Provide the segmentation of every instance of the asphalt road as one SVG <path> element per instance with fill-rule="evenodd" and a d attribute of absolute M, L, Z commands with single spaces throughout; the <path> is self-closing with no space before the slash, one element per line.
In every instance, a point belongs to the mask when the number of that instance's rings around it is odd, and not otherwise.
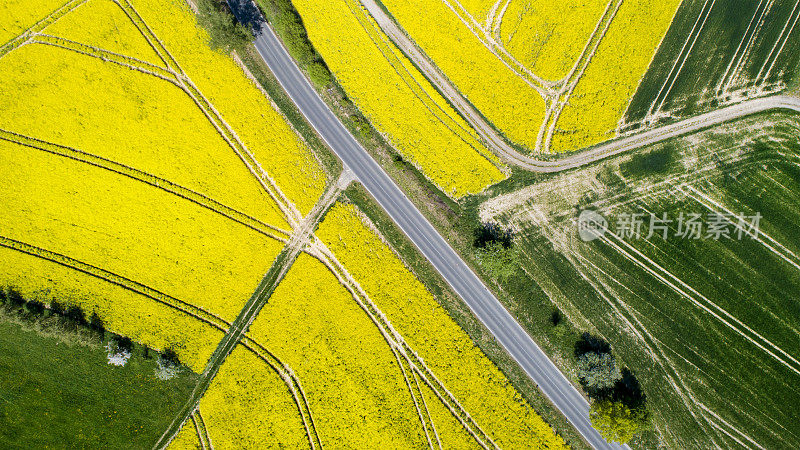
<path fill-rule="evenodd" d="M 591 426 L 589 419 L 589 404 L 563 375 L 512 316 L 412 203 L 384 171 L 358 143 L 318 95 L 296 65 L 270 27 L 261 25 L 255 40 L 255 47 L 298 108 L 329 146 L 352 172 L 434 267 L 542 391 L 587 441 L 596 449 L 621 448 L 617 445 L 609 445 Z M 251 8 L 240 0 L 231 0 L 234 12 L 248 23 L 253 23 L 251 12 L 241 12 L 241 7 Z"/>

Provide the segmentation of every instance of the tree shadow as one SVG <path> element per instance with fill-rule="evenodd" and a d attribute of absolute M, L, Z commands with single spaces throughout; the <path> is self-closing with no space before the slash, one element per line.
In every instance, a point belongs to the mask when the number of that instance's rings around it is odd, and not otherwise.
<path fill-rule="evenodd" d="M 589 352 L 600 353 L 611 353 L 610 344 L 601 338 L 590 334 L 589 332 L 584 332 L 579 340 L 575 343 L 574 350 L 574 354 L 576 358 Z"/>
<path fill-rule="evenodd" d="M 262 28 L 266 22 L 263 16 L 258 8 L 252 0 L 227 0 L 231 12 L 237 20 L 239 22 L 246 26 L 256 36 L 261 33 Z"/>

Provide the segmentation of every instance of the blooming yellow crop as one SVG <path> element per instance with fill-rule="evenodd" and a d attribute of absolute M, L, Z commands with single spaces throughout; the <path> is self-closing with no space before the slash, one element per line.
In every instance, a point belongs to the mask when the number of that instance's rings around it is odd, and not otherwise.
<path fill-rule="evenodd" d="M 0 235 L 58 253 L 127 278 L 212 312 L 229 321 L 234 319 L 284 244 L 224 216 L 167 192 L 100 168 L 5 141 L 0 141 L 0 177 L 11 182 L 0 183 L 0 200 L 4 206 L 4 214 L 0 215 Z"/>
<path fill-rule="evenodd" d="M 348 292 L 320 262 L 302 253 L 251 326 L 249 336 L 260 343 L 285 364 L 300 380 L 319 438 L 329 447 L 376 448 L 384 446 L 394 448 L 416 448 L 424 445 L 425 440 L 415 406 L 397 359 L 381 334 Z"/>
<path fill-rule="evenodd" d="M 32 2 L 29 0 L 3 0 L 0 4 L 0 45 L 4 44 L 8 41 L 34 24 L 45 16 L 49 14 L 65 3 L 65 0 L 39 0 Z"/>
<path fill-rule="evenodd" d="M 504 12 L 500 26 L 502 42 L 508 51 L 540 77 L 550 80 L 559 80 L 565 77 L 578 59 L 603 12 L 608 4 L 608 0 L 555 1 L 544 0 L 512 0 Z"/>
<path fill-rule="evenodd" d="M 227 121 L 262 166 L 276 182 L 285 195 L 304 213 L 308 212 L 322 193 L 326 181 L 320 165 L 309 148 L 298 136 L 279 113 L 271 106 L 270 102 L 244 74 L 231 58 L 208 48 L 206 31 L 198 29 L 194 17 L 185 1 L 175 0 L 130 0 L 136 9 L 189 76 Z"/>
<path fill-rule="evenodd" d="M 556 152 L 573 150 L 595 144 L 615 137 L 618 123 L 622 118 L 626 108 L 648 67 L 682 0 L 670 0 L 658 2 L 643 0 L 625 0 L 622 4 L 600 44 L 586 71 L 583 75 L 557 123 L 557 130 L 552 141 L 551 150 Z"/>
<path fill-rule="evenodd" d="M 311 0 L 298 0 L 295 4 L 303 19 L 312 41 L 350 97 L 364 113 L 401 153 L 446 193 L 455 197 L 477 192 L 506 177 L 498 168 L 497 158 L 487 150 L 467 124 L 380 30 L 369 15 L 353 0 L 337 0 L 326 2 Z"/>
<path fill-rule="evenodd" d="M 224 334 L 220 331 L 194 318 L 144 296 L 103 280 L 50 261 L 0 246 L 0 286 L 12 286 L 19 290 L 26 298 L 35 299 L 48 303 L 53 299 L 65 304 L 73 304 L 81 306 L 89 317 L 93 312 L 100 316 L 109 330 L 122 335 L 131 337 L 135 341 L 159 350 L 172 346 L 181 360 L 199 374 Z"/>
<path fill-rule="evenodd" d="M 274 202 L 189 97 L 178 87 L 158 78 L 68 50 L 41 44 L 27 44 L 0 58 L 0 128 L 95 154 L 158 176 L 207 195 L 226 205 L 285 229 L 289 227 Z"/>
<path fill-rule="evenodd" d="M 191 420 L 187 420 L 183 425 L 178 433 L 169 445 L 169 450 L 202 450 L 202 448 L 195 428 Z"/>
<path fill-rule="evenodd" d="M 363 223 L 355 206 L 338 204 L 328 213 L 317 234 L 333 252 L 410 346 L 478 424 L 502 448 L 556 448 L 564 446 L 563 442 L 509 383 L 505 377 L 473 343 L 463 330 L 454 322 L 419 281 L 415 278 L 386 244 Z"/>
<path fill-rule="evenodd" d="M 511 140 L 531 148 L 535 147 L 540 124 L 544 116 L 545 104 L 542 96 L 520 76 L 505 65 L 503 61 L 492 53 L 441 0 L 382 0 L 384 4 L 407 32 L 463 94 L 470 100 L 483 115 Z"/>
<path fill-rule="evenodd" d="M 309 442 L 291 393 L 280 376 L 254 354 L 240 345 L 226 359 L 200 403 L 199 408 L 211 442 L 217 448 L 266 448 L 278 445 L 288 448 L 297 448 L 308 447 Z M 190 427 L 195 432 L 190 419 L 184 427 Z"/>
<path fill-rule="evenodd" d="M 88 0 L 70 12 L 68 17 L 47 27 L 44 32 L 48 34 L 79 42 L 136 58 L 158 66 L 164 64 L 152 47 L 121 8 L 111 0 Z"/>

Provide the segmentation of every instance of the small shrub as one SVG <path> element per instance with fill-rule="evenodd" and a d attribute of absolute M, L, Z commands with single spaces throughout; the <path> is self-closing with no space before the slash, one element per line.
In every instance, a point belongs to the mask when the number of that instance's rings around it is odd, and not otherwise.
<path fill-rule="evenodd" d="M 19 292 L 12 288 L 9 288 L 7 295 L 7 304 L 13 308 L 21 308 L 25 304 L 25 300 Z"/>
<path fill-rule="evenodd" d="M 25 303 L 24 309 L 28 314 L 39 317 L 42 316 L 45 310 L 45 305 L 41 302 L 37 300 L 32 300 Z"/>
<path fill-rule="evenodd" d="M 72 305 L 67 308 L 64 313 L 64 317 L 78 325 L 84 326 L 88 323 L 84 312 L 81 307 L 76 305 Z"/>
<path fill-rule="evenodd" d="M 61 303 L 56 300 L 52 300 L 49 307 L 50 311 L 54 314 L 63 316 L 65 311 L 64 307 Z"/>

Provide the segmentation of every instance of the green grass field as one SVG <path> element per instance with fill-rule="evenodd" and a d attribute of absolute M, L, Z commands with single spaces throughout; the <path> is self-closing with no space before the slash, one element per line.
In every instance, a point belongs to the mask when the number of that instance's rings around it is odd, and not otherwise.
<path fill-rule="evenodd" d="M 0 321 L 0 448 L 99 448 L 132 449 L 151 448 L 188 397 L 196 382 L 198 376 L 185 370 L 182 375 L 167 381 L 158 380 L 155 375 L 156 358 L 146 359 L 135 353 L 124 367 L 107 365 L 105 348 L 99 345 L 64 344 L 64 340 L 38 332 L 2 317 Z"/>
<path fill-rule="evenodd" d="M 536 283 L 553 306 L 560 308 L 574 328 L 598 333 L 609 341 L 620 359 L 635 372 L 642 384 L 654 417 L 654 429 L 633 442 L 644 447 L 692 448 L 731 447 L 799 448 L 800 436 L 795 425 L 800 419 L 796 406 L 800 401 L 800 276 L 800 237 L 796 232 L 800 209 L 800 121 L 790 116 L 779 114 L 754 117 L 561 175 L 540 177 L 520 189 L 521 183 L 498 187 L 496 195 L 480 205 L 482 217 L 515 226 L 525 274 L 501 286 L 521 301 L 513 309 L 536 339 L 550 347 L 557 362 L 569 371 L 573 364 L 568 357 L 570 343 L 560 339 L 540 317 L 549 309 L 524 286 Z M 762 214 L 759 241 L 749 238 L 688 240 L 679 238 L 621 239 L 609 237 L 587 243 L 579 239 L 575 220 L 583 207 L 597 210 L 609 220 L 613 232 L 616 219 L 625 213 L 643 212 L 661 214 L 677 219 L 679 213 L 740 212 Z"/>
<path fill-rule="evenodd" d="M 800 24 L 798 20 L 800 9 L 793 0 L 715 0 L 686 0 L 682 4 L 649 69 L 630 103 L 625 119 L 628 124 L 635 124 L 651 115 L 666 114 L 673 117 L 684 117 L 726 103 L 775 92 L 792 83 L 800 57 Z"/>

